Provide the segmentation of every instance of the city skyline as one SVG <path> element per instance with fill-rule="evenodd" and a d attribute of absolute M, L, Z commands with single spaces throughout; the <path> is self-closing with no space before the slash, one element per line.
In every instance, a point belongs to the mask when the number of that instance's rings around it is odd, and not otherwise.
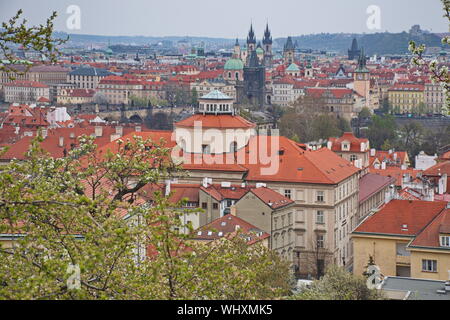
<path fill-rule="evenodd" d="M 207 2 L 202 0 L 196 1 L 196 5 L 178 0 L 172 0 L 165 3 L 148 2 L 137 0 L 131 1 L 125 5 L 121 1 L 112 0 L 106 6 L 105 1 L 90 2 L 85 0 L 64 1 L 46 0 L 38 3 L 27 0 L 0 3 L 0 20 L 5 21 L 15 14 L 21 7 L 24 11 L 24 17 L 28 19 L 30 24 L 42 23 L 54 10 L 59 13 L 55 23 L 55 30 L 75 34 L 114 36 L 149 36 L 158 37 L 181 36 L 221 38 L 244 38 L 251 22 L 258 38 L 262 38 L 264 27 L 268 22 L 274 38 L 296 35 L 326 33 L 356 33 L 395 32 L 407 31 L 413 24 L 419 24 L 422 29 L 438 33 L 447 31 L 445 20 L 442 16 L 441 2 L 437 1 L 427 2 L 399 0 L 394 3 L 385 0 L 375 1 L 356 1 L 346 0 L 340 1 L 320 0 L 313 3 L 301 1 L 282 0 L 275 6 L 269 1 L 252 1 L 240 3 L 236 0 L 229 1 L 225 4 Z M 67 22 L 74 12 L 67 9 L 74 4 L 80 11 L 80 28 L 69 29 Z M 377 6 L 380 11 L 380 25 L 370 29 L 367 25 L 367 21 L 373 15 L 373 11 L 366 12 L 370 6 Z M 329 8 L 325 12 L 322 8 Z M 423 12 L 430 13 L 423 16 Z"/>

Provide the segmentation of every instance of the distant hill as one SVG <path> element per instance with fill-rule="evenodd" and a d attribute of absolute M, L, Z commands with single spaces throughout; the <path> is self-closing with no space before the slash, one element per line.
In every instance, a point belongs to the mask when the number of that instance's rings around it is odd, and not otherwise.
<path fill-rule="evenodd" d="M 334 51 L 344 54 L 346 54 L 350 46 L 353 38 L 357 38 L 359 47 L 364 47 L 366 54 L 371 55 L 376 54 L 380 55 L 387 54 L 402 54 L 408 52 L 408 44 L 411 39 L 420 44 L 424 44 L 428 47 L 441 47 L 441 37 L 432 33 L 424 33 L 417 35 L 413 35 L 407 32 L 397 33 L 386 33 L 357 34 L 341 33 L 338 34 L 326 33 L 296 36 L 291 37 L 297 44 L 298 48 L 303 49 L 323 50 Z M 171 41 L 174 43 L 181 40 L 186 40 L 194 44 L 203 42 L 208 46 L 227 46 L 230 48 L 233 46 L 235 39 L 203 37 L 174 36 L 166 37 L 134 36 L 110 36 L 94 35 L 70 34 L 70 41 L 74 44 L 99 43 L 122 44 L 133 44 L 140 45 L 153 44 L 160 41 Z M 281 50 L 287 38 L 276 38 L 274 41 L 274 50 Z M 66 37 L 67 33 L 57 32 L 54 34 L 59 37 Z M 240 40 L 242 46 L 245 40 Z"/>
<path fill-rule="evenodd" d="M 350 47 L 353 38 L 357 39 L 359 47 L 364 47 L 366 54 L 371 55 L 376 54 L 380 55 L 385 54 L 402 54 L 408 52 L 408 45 L 410 40 L 414 40 L 419 44 L 424 44 L 428 47 L 437 47 L 441 46 L 441 38 L 435 34 L 429 33 L 424 33 L 420 35 L 412 35 L 408 32 L 396 33 L 386 33 L 360 34 L 332 34 L 328 33 L 309 35 L 296 36 L 292 38 L 296 41 L 299 48 L 304 49 L 325 50 L 336 51 L 345 54 Z M 282 46 L 286 40 L 285 38 L 275 40 L 278 46 Z"/>

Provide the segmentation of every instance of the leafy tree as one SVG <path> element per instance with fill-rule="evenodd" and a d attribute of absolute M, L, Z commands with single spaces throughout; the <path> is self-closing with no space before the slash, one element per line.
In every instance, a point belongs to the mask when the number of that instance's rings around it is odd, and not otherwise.
<path fill-rule="evenodd" d="M 314 129 L 314 140 L 323 139 L 327 139 L 330 137 L 341 136 L 342 132 L 338 126 L 338 119 L 333 116 L 324 114 L 320 114 L 315 117 L 313 121 L 312 125 Z"/>
<path fill-rule="evenodd" d="M 183 201 L 175 205 L 159 192 L 154 192 L 150 201 L 141 201 L 145 186 L 153 186 L 160 181 L 180 174 L 178 167 L 172 163 L 164 141 L 145 140 L 137 136 L 125 142 L 119 139 L 111 150 L 104 151 L 97 149 L 91 137 L 81 137 L 79 147 L 70 150 L 65 158 L 52 159 L 40 147 L 40 139 L 34 139 L 25 161 L 13 161 L 0 168 L 0 233 L 17 235 L 16 241 L 0 246 L 0 299 L 254 299 L 271 299 L 289 293 L 290 267 L 274 253 L 258 244 L 249 247 L 239 235 L 207 244 L 199 244 L 190 240 L 189 235 L 177 231 L 185 228 L 192 230 L 190 224 L 184 225 L 180 216 L 197 210 L 183 210 Z M 71 271 L 71 267 L 80 269 L 79 276 Z"/>
<path fill-rule="evenodd" d="M 54 11 L 44 24 L 37 26 L 28 27 L 26 18 L 20 21 L 23 12 L 21 8 L 14 17 L 3 23 L 0 29 L 0 52 L 9 62 L 8 64 L 0 65 L 0 71 L 6 72 L 13 81 L 15 77 L 14 74 L 24 74 L 32 65 L 26 64 L 25 71 L 17 67 L 20 62 L 14 53 L 14 47 L 21 46 L 25 51 L 30 50 L 40 53 L 51 62 L 55 62 L 59 53 L 57 46 L 67 41 L 69 39 L 63 39 L 53 38 L 54 20 L 58 14 Z"/>
<path fill-rule="evenodd" d="M 372 113 L 369 108 L 365 107 L 363 107 L 361 111 L 358 114 L 358 118 L 361 119 L 366 119 L 371 117 L 372 115 Z"/>
<path fill-rule="evenodd" d="M 370 144 L 373 148 L 378 149 L 384 144 L 387 139 L 392 143 L 395 143 L 396 139 L 396 134 L 397 126 L 394 119 L 392 115 L 385 115 L 381 116 L 375 115 L 372 118 L 372 123 L 370 124 L 366 134 L 370 142 Z"/>
<path fill-rule="evenodd" d="M 414 56 L 412 59 L 412 63 L 417 66 L 421 67 L 425 72 L 429 73 L 431 80 L 435 83 L 439 83 L 443 88 L 446 98 L 443 108 L 442 113 L 446 115 L 450 115 L 450 77 L 447 65 L 439 65 L 437 60 L 426 61 L 423 55 L 426 48 L 424 44 L 418 46 L 414 40 L 410 40 L 409 43 L 409 50 Z M 444 12 L 444 16 L 450 23 L 450 0 L 441 0 L 443 7 Z M 450 36 L 446 36 L 440 40 L 443 45 L 450 45 Z"/>
<path fill-rule="evenodd" d="M 196 106 L 198 102 L 198 93 L 196 89 L 197 88 L 193 88 L 191 92 L 191 105 Z"/>
<path fill-rule="evenodd" d="M 374 289 L 369 289 L 366 284 L 366 279 L 361 276 L 355 276 L 341 268 L 332 264 L 328 269 L 325 275 L 320 279 L 313 282 L 309 288 L 305 288 L 298 294 L 293 297 L 293 299 L 310 300 L 378 300 L 383 299 L 383 295 Z"/>

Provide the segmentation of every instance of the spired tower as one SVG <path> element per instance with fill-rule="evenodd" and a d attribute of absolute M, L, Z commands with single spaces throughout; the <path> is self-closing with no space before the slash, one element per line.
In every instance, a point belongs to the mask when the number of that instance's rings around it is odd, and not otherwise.
<path fill-rule="evenodd" d="M 361 51 L 362 50 L 358 49 L 358 46 L 356 38 L 354 38 L 352 42 L 352 46 L 351 47 L 348 51 L 348 59 L 351 60 L 358 59 L 359 55 L 360 56 Z"/>
<path fill-rule="evenodd" d="M 241 52 L 240 45 L 237 37 L 236 39 L 236 43 L 235 41 L 234 49 L 232 57 L 234 59 L 241 59 Z"/>
<path fill-rule="evenodd" d="M 354 73 L 354 90 L 366 99 L 366 106 L 369 102 L 370 86 L 370 76 L 369 71 L 366 66 L 366 57 L 364 52 L 364 48 L 361 48 L 358 60 L 358 65 Z"/>
<path fill-rule="evenodd" d="M 256 48 L 256 38 L 253 30 L 252 23 L 247 37 L 247 56 L 250 57 L 251 55 L 251 51 L 254 51 Z"/>
<path fill-rule="evenodd" d="M 266 24 L 266 28 L 264 33 L 264 37 L 262 43 L 263 43 L 264 55 L 264 64 L 267 68 L 272 66 L 272 61 L 273 57 L 272 52 L 272 38 L 271 33 L 269 29 L 268 24 Z"/>
<path fill-rule="evenodd" d="M 284 44 L 283 55 L 283 59 L 285 64 L 289 65 L 293 63 L 294 61 L 295 47 L 292 41 L 292 38 L 289 36 L 285 45 Z"/>

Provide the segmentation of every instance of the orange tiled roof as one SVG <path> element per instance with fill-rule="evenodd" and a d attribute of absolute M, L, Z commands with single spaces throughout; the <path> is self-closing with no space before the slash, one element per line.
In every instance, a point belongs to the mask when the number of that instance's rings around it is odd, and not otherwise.
<path fill-rule="evenodd" d="M 381 209 L 381 210 L 370 216 L 361 224 L 356 228 L 355 233 L 361 233 L 395 235 L 412 236 L 416 235 L 435 217 L 446 207 L 446 202 L 417 201 L 407 200 L 392 200 Z"/>
<path fill-rule="evenodd" d="M 195 122 L 201 122 L 202 128 L 225 128 L 223 129 L 231 128 L 253 128 L 257 125 L 239 116 L 226 115 L 196 114 L 192 116 L 180 121 L 174 124 L 177 127 L 194 127 Z"/>

